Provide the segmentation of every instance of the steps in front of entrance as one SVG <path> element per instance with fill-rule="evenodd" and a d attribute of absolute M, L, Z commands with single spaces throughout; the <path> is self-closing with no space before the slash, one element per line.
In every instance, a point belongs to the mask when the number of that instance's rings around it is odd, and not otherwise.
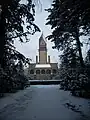
<path fill-rule="evenodd" d="M 61 80 L 29 80 L 31 86 L 32 85 L 49 85 L 53 84 L 56 85 L 60 84 Z"/>

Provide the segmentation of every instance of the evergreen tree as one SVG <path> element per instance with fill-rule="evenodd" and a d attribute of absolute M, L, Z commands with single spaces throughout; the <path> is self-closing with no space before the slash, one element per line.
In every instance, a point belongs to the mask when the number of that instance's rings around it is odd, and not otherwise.
<path fill-rule="evenodd" d="M 24 88 L 26 83 L 27 83 L 28 79 L 25 77 L 23 67 L 24 66 L 28 63 L 29 65 L 30 61 L 30 60 L 23 55 L 17 51 L 16 50 L 14 46 L 14 41 L 17 37 L 19 41 L 20 39 L 20 42 L 28 42 L 29 40 L 27 37 L 28 34 L 32 35 L 36 32 L 41 30 L 34 24 L 35 9 L 35 5 L 32 2 L 32 0 L 25 0 L 27 1 L 26 4 L 22 3 L 21 4 L 21 0 L 11 0 L 7 1 L 3 0 L 4 1 L 0 1 L 0 93 L 9 92 L 19 89 Z"/>
<path fill-rule="evenodd" d="M 49 39 L 55 43 L 55 48 L 61 49 L 62 48 L 63 50 L 66 48 L 61 46 L 65 46 L 66 43 L 69 37 L 69 42 L 71 42 L 70 38 L 71 40 L 72 38 L 73 44 L 74 42 L 76 43 L 76 47 L 78 51 L 80 63 L 82 68 L 84 65 L 82 54 L 81 45 L 82 45 L 80 40 L 80 36 L 89 34 L 90 32 L 90 4 L 89 0 L 81 0 L 83 1 L 77 0 L 54 0 L 52 4 L 52 7 L 49 9 L 46 10 L 50 13 L 47 19 L 49 21 L 45 24 L 50 25 L 51 25 L 51 29 L 53 29 L 53 30 L 52 34 L 48 36 L 48 40 Z"/>
<path fill-rule="evenodd" d="M 7 92 L 11 92 L 15 91 L 19 89 L 21 89 L 25 87 L 27 82 L 28 82 L 28 80 L 24 74 L 24 67 L 26 64 L 30 64 L 30 60 L 23 55 L 17 51 L 16 51 L 14 46 L 10 45 L 10 43 L 6 45 L 5 46 L 3 61 L 3 69 L 0 68 L 0 75 L 1 73 L 0 80 L 0 93 Z"/>
<path fill-rule="evenodd" d="M 33 35 L 36 31 L 40 31 L 38 27 L 34 24 L 35 9 L 35 5 L 32 2 L 32 0 L 26 0 L 27 2 L 27 4 L 24 4 L 20 2 L 22 0 L 10 0 L 6 2 L 5 1 L 1 2 L 0 1 L 1 6 L 0 21 L 0 64 L 1 64 L 3 56 L 4 51 L 4 47 L 6 43 L 6 41 L 13 42 L 14 39 L 17 38 L 18 38 L 22 43 L 24 39 L 25 40 L 28 41 L 27 36 L 27 34 L 29 34 Z M 26 25 L 24 24 L 27 23 Z M 21 38 L 24 37 L 23 39 Z"/>

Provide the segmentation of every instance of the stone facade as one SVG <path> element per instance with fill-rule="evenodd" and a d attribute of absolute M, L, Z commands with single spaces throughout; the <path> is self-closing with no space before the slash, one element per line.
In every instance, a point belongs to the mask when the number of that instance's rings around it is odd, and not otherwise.
<path fill-rule="evenodd" d="M 28 68 L 27 72 L 27 76 L 31 78 L 32 79 L 45 80 L 52 79 L 52 77 L 56 75 L 58 71 L 58 64 L 56 63 L 51 63 L 50 60 L 50 56 L 48 56 L 48 62 L 47 59 L 47 45 L 43 37 L 43 33 L 39 39 L 39 56 L 40 57 L 36 56 L 36 63 L 31 63 Z"/>

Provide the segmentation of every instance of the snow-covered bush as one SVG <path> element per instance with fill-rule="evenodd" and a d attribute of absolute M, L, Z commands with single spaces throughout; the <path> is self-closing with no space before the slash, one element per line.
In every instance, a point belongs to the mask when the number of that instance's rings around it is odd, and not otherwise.
<path fill-rule="evenodd" d="M 0 66 L 0 94 L 1 98 L 4 94 L 4 93 L 11 92 L 15 92 L 20 89 L 24 89 L 27 85 L 28 81 L 27 77 L 22 73 L 20 72 L 18 73 L 13 70 L 11 71 L 9 71 L 9 67 L 7 72 L 7 70 L 3 70 Z"/>
<path fill-rule="evenodd" d="M 85 85 L 88 84 L 88 79 L 87 75 L 83 70 L 79 69 L 63 69 L 65 70 L 61 69 L 61 73 L 60 76 L 62 77 L 59 77 L 63 80 L 62 81 L 60 84 L 61 88 L 65 89 L 66 90 L 74 91 L 77 90 L 85 89 Z"/>

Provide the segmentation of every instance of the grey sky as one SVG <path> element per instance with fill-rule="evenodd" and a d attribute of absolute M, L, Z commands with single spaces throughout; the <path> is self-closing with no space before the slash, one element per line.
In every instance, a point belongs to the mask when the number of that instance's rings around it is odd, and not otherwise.
<path fill-rule="evenodd" d="M 15 40 L 15 45 L 18 51 L 19 51 L 25 55 L 27 57 L 31 58 L 33 63 L 34 62 L 35 62 L 36 55 L 38 55 L 38 51 L 39 45 L 38 47 L 39 41 L 39 37 L 40 37 L 42 32 L 38 33 L 40 32 L 35 33 L 33 36 L 30 37 L 30 42 L 21 44 L 18 40 L 16 42 Z M 43 32 L 44 37 L 45 37 L 51 33 L 51 31 L 50 26 L 46 26 L 45 23 L 46 23 L 46 19 L 48 16 L 48 12 L 47 12 L 43 9 L 48 8 L 49 8 L 51 4 L 51 1 L 53 0 L 40 0 L 42 5 L 41 7 L 40 4 L 37 6 L 36 11 L 35 22 Z M 58 55 L 60 54 L 56 49 L 52 49 L 52 47 L 54 44 L 49 41 L 47 41 L 48 56 L 49 55 L 51 55 L 51 62 L 58 62 L 59 60 Z"/>

